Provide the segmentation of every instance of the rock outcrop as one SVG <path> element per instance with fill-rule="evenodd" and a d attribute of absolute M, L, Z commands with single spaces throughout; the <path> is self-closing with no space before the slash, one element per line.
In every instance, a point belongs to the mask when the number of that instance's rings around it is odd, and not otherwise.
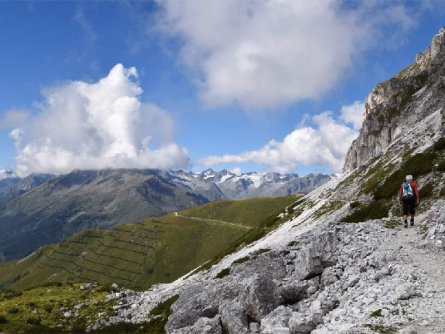
<path fill-rule="evenodd" d="M 423 52 L 417 55 L 415 63 L 409 66 L 388 81 L 378 84 L 369 95 L 365 103 L 365 112 L 363 124 L 359 136 L 352 144 L 345 160 L 344 171 L 350 171 L 358 167 L 370 159 L 379 155 L 397 138 L 410 133 L 413 126 L 434 112 L 445 107 L 445 27 L 434 37 L 431 45 Z"/>

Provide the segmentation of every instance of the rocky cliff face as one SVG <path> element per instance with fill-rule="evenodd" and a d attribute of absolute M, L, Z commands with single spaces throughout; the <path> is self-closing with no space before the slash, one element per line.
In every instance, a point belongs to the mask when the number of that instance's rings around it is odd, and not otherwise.
<path fill-rule="evenodd" d="M 410 133 L 413 126 L 439 109 L 445 107 L 445 28 L 442 28 L 434 38 L 430 47 L 417 55 L 414 63 L 400 72 L 396 76 L 385 82 L 378 84 L 369 95 L 365 104 L 365 112 L 363 124 L 359 137 L 352 143 L 345 160 L 344 171 L 350 171 L 363 164 L 370 159 L 381 154 L 395 139 Z"/>

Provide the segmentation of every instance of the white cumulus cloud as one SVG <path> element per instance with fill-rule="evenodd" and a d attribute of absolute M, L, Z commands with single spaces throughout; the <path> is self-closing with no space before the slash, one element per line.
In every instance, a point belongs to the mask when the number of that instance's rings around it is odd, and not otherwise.
<path fill-rule="evenodd" d="M 339 121 L 333 117 L 332 112 L 325 112 L 314 116 L 310 119 L 314 125 L 312 126 L 304 124 L 297 128 L 289 134 L 281 141 L 272 140 L 258 150 L 249 151 L 238 154 L 228 154 L 220 156 L 211 156 L 201 159 L 199 162 L 206 166 L 211 167 L 227 163 L 257 163 L 268 167 L 269 169 L 284 172 L 294 171 L 297 166 L 302 165 L 308 166 L 313 165 L 330 165 L 333 171 L 341 171 L 344 159 L 348 149 L 353 140 L 358 136 L 358 132 L 360 128 L 356 119 L 362 115 L 364 108 L 363 104 L 356 101 L 352 105 L 342 107 L 342 113 L 347 116 L 342 116 Z M 349 123 L 353 120 L 354 127 L 349 126 L 345 121 Z M 353 115 L 354 111 L 357 115 Z"/>
<path fill-rule="evenodd" d="M 364 103 L 360 101 L 356 101 L 350 105 L 342 106 L 341 110 L 340 111 L 341 116 L 341 120 L 352 125 L 354 129 L 358 130 L 361 128 L 364 117 L 365 110 Z"/>
<path fill-rule="evenodd" d="M 354 57 L 370 47 L 381 47 L 390 37 L 397 36 L 415 26 L 415 16 L 400 2 L 359 2 L 352 6 L 337 0 L 309 1 L 281 0 L 268 0 L 262 1 L 250 0 L 204 1 L 166 0 L 157 2 L 161 8 L 157 28 L 169 36 L 179 37 L 181 41 L 180 58 L 199 88 L 201 98 L 211 106 L 237 104 L 249 109 L 271 108 L 318 97 L 336 85 L 353 63 Z"/>
<path fill-rule="evenodd" d="M 64 173 L 76 169 L 125 168 L 186 168 L 189 164 L 188 151 L 173 142 L 174 121 L 168 112 L 152 104 L 140 102 L 142 90 L 136 82 L 137 72 L 134 67 L 126 68 L 121 64 L 117 64 L 110 71 L 107 76 L 94 83 L 71 81 L 48 88 L 42 92 L 44 99 L 39 105 L 40 111 L 29 120 L 11 131 L 10 136 L 15 142 L 18 152 L 16 157 L 18 174 L 24 175 L 34 172 Z M 10 114 L 8 119 L 15 119 Z"/>

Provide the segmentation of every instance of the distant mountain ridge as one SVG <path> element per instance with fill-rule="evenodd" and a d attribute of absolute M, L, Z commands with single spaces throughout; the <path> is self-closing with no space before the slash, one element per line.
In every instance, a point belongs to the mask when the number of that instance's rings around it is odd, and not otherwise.
<path fill-rule="evenodd" d="M 283 175 L 276 173 L 252 173 L 237 175 L 225 170 L 218 172 L 209 169 L 201 173 L 178 171 L 166 171 L 150 169 L 139 170 L 135 169 L 107 169 L 103 170 L 76 170 L 68 174 L 57 176 L 45 174 L 33 174 L 21 180 L 11 173 L 0 182 L 0 260 L 7 260 L 25 256 L 39 247 L 51 243 L 58 242 L 79 231 L 87 229 L 107 229 L 125 223 L 136 222 L 146 218 L 160 216 L 176 211 L 193 207 L 217 200 L 280 196 L 309 191 L 330 180 L 331 176 L 311 174 L 302 178 L 295 174 Z"/>
<path fill-rule="evenodd" d="M 224 196 L 229 199 L 242 199 L 256 197 L 268 197 L 283 196 L 298 193 L 307 193 L 313 190 L 322 184 L 330 180 L 331 176 L 320 174 L 310 174 L 301 178 L 298 174 L 282 174 L 275 172 L 258 173 L 254 172 L 240 174 L 236 174 L 224 169 L 218 173 L 210 168 L 200 173 L 182 172 L 183 171 L 174 172 L 176 176 L 182 178 L 184 184 L 188 184 L 192 187 L 199 182 L 211 182 L 217 185 Z"/>

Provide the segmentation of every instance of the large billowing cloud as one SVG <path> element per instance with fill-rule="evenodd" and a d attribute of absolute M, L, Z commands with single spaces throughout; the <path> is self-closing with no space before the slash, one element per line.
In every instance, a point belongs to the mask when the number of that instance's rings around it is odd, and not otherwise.
<path fill-rule="evenodd" d="M 108 75 L 97 82 L 91 83 L 72 81 L 48 88 L 43 91 L 44 101 L 39 106 L 40 111 L 25 122 L 13 129 L 10 134 L 18 149 L 16 170 L 21 175 L 37 172 L 62 173 L 77 169 L 122 168 L 186 168 L 189 164 L 188 151 L 173 142 L 174 122 L 169 113 L 154 105 L 141 102 L 140 97 L 142 90 L 136 82 L 137 72 L 135 68 L 126 68 L 119 64 L 112 68 Z M 7 116 L 8 123 L 12 123 L 24 117 L 23 112 L 14 116 L 14 111 Z"/>
<path fill-rule="evenodd" d="M 325 112 L 312 117 L 313 126 L 307 125 L 302 125 L 289 134 L 281 141 L 272 140 L 258 150 L 244 152 L 239 154 L 230 154 L 219 156 L 210 156 L 201 160 L 200 163 L 210 167 L 226 163 L 256 163 L 266 166 L 270 169 L 282 172 L 294 171 L 297 166 L 303 165 L 307 166 L 314 165 L 330 165 L 333 171 L 340 171 L 343 164 L 344 158 L 351 143 L 357 137 L 359 128 L 357 119 L 363 119 L 364 104 L 357 101 L 349 106 L 344 106 L 341 110 L 341 115 L 340 120 L 335 119 L 331 112 Z M 353 128 L 347 124 L 352 122 Z"/>
<path fill-rule="evenodd" d="M 182 42 L 180 58 L 199 88 L 201 99 L 211 106 L 237 104 L 249 109 L 271 108 L 318 97 L 336 85 L 353 63 L 353 58 L 368 48 L 385 45 L 388 40 L 392 44 L 401 40 L 401 34 L 415 25 L 414 16 L 409 13 L 401 1 L 344 3 L 336 0 L 310 1 L 280 0 L 268 0 L 262 1 L 250 0 L 204 1 L 166 0 L 158 2 L 161 9 L 158 28 L 169 36 L 179 37 Z"/>

